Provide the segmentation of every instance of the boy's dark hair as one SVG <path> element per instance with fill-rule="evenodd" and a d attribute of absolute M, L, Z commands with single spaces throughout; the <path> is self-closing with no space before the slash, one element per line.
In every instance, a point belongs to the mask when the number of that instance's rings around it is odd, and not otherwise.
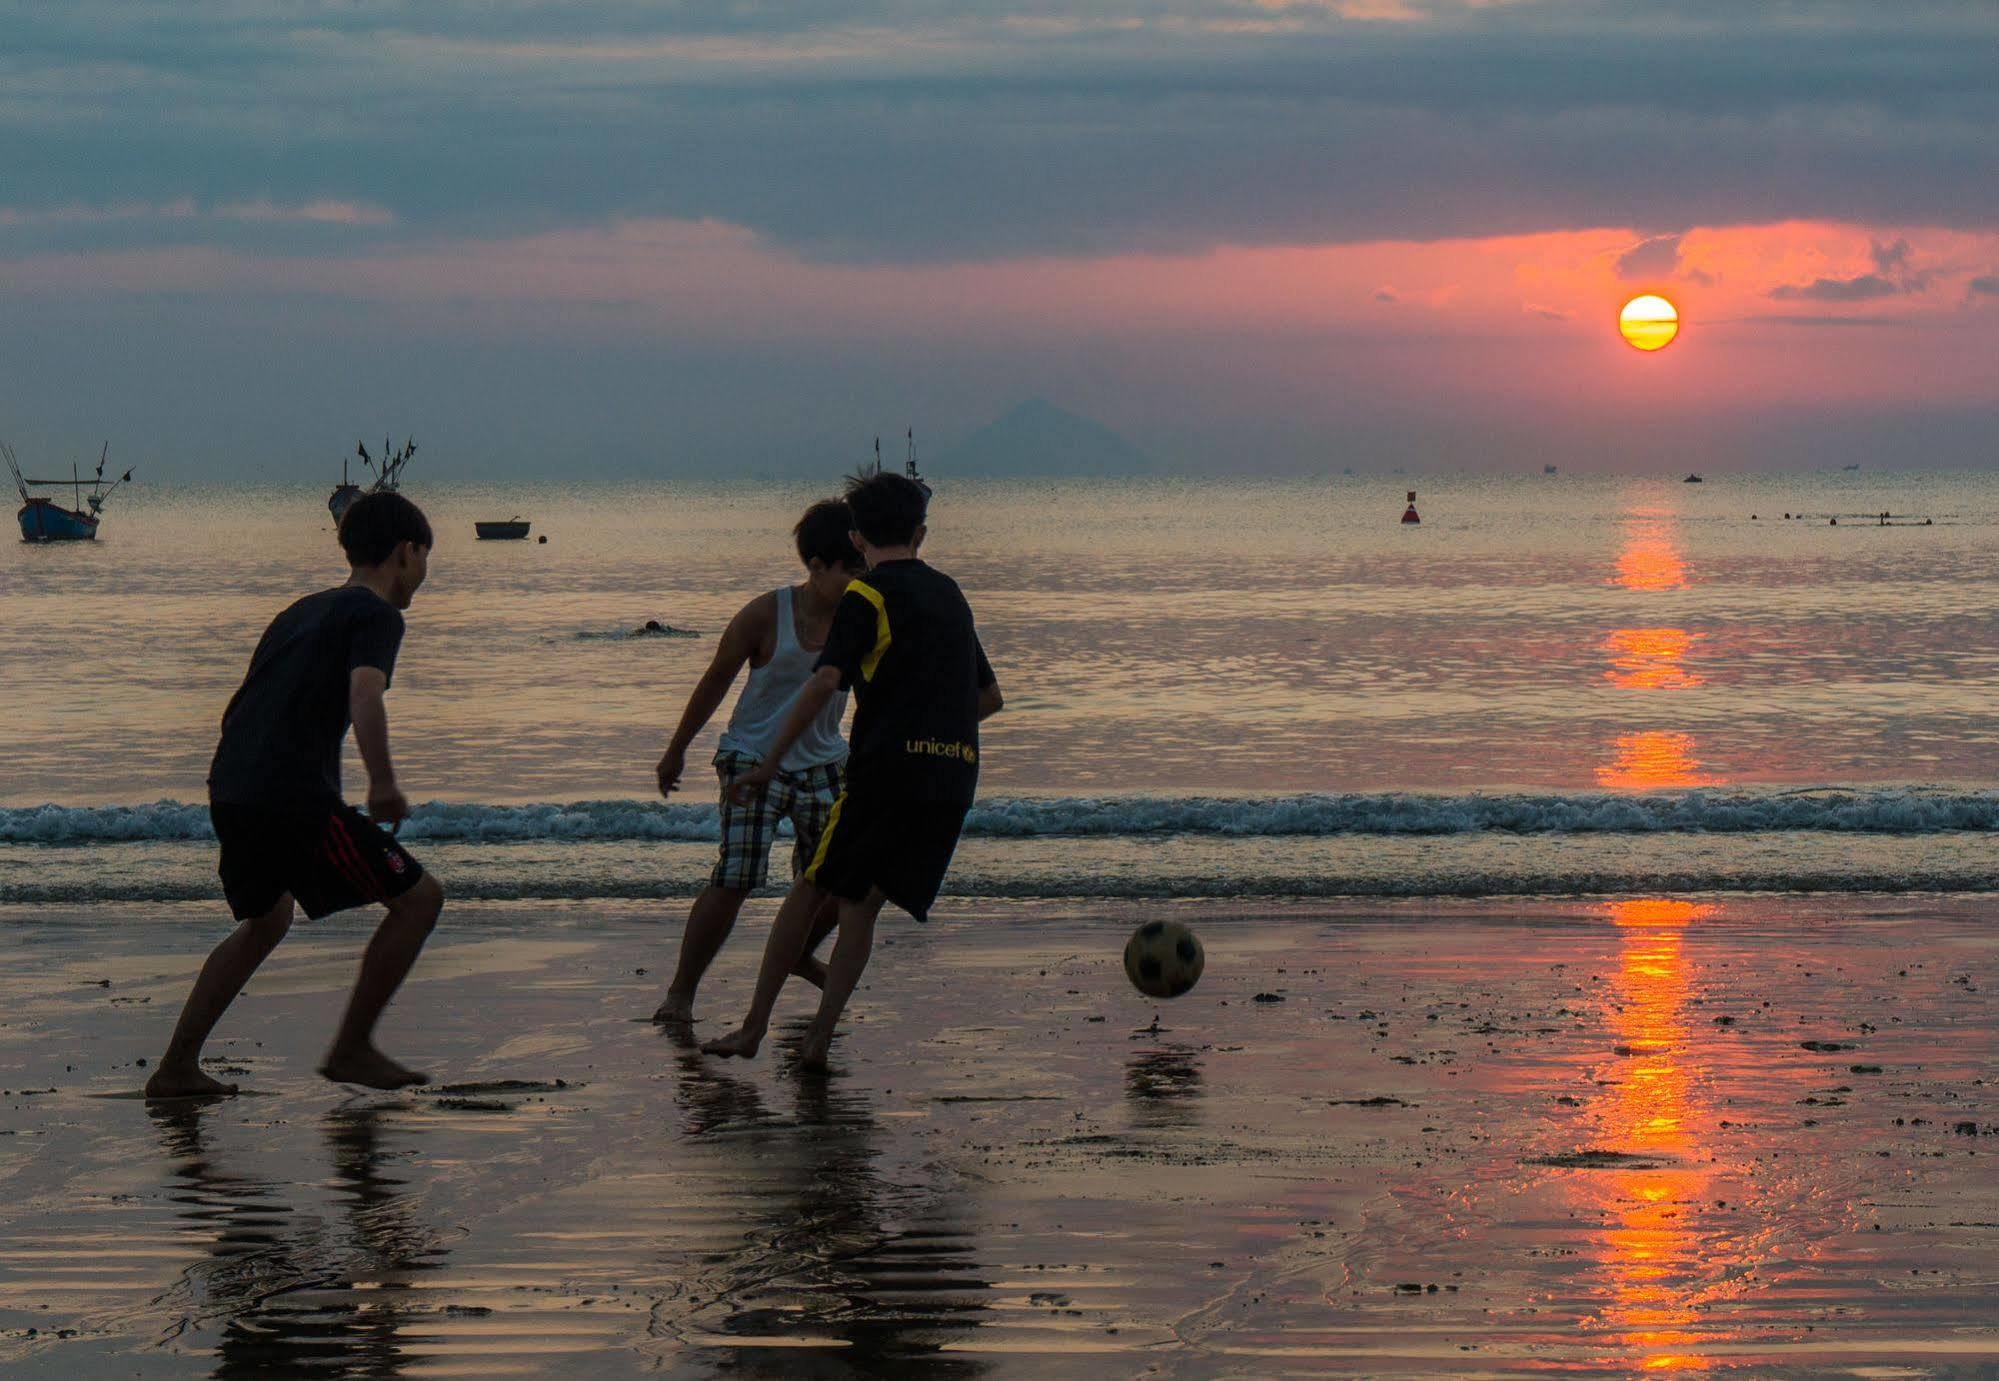
<path fill-rule="evenodd" d="M 857 571 L 864 567 L 864 560 L 852 544 L 849 534 L 856 524 L 847 503 L 839 499 L 827 499 L 812 504 L 793 529 L 800 561 L 808 564 L 816 557 L 828 568 L 841 566 Z"/>
<path fill-rule="evenodd" d="M 405 541 L 427 548 L 434 545 L 432 530 L 424 514 L 413 502 L 395 492 L 376 492 L 357 498 L 347 510 L 339 525 L 339 542 L 352 566 L 374 566 L 384 561 Z"/>
<path fill-rule="evenodd" d="M 872 546 L 891 547 L 907 544 L 925 520 L 928 496 L 922 486 L 904 476 L 889 471 L 850 476 L 844 495 L 847 506 L 853 514 L 854 526 Z"/>

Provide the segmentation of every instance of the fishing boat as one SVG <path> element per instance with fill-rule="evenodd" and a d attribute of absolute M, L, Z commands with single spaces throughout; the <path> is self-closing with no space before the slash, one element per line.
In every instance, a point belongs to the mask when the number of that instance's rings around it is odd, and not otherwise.
<path fill-rule="evenodd" d="M 22 473 L 12 447 L 0 442 L 0 455 L 5 457 L 24 504 L 17 515 L 24 541 L 34 542 L 95 540 L 103 506 L 112 492 L 133 478 L 130 470 L 107 486 L 104 475 L 108 441 L 101 452 L 88 494 L 73 461 L 71 480 L 26 478 Z M 53 499 L 30 494 L 31 487 L 72 487 L 74 508 L 63 508 Z"/>
<path fill-rule="evenodd" d="M 382 460 L 378 463 L 363 443 L 357 443 L 357 454 L 368 468 L 374 480 L 366 488 L 350 480 L 348 469 L 349 461 L 343 460 L 343 479 L 328 499 L 328 508 L 337 525 L 353 502 L 367 493 L 394 492 L 399 489 L 400 475 L 417 448 L 412 437 L 401 448 L 391 451 L 389 441 L 385 436 Z"/>
<path fill-rule="evenodd" d="M 510 520 L 498 521 L 475 521 L 475 531 L 478 540 L 524 540 L 529 534 L 531 523 L 517 516 Z"/>
<path fill-rule="evenodd" d="M 1697 473 L 1689 473 L 1682 482 L 1692 484 L 1704 483 L 1703 477 Z"/>
<path fill-rule="evenodd" d="M 914 448 L 913 427 L 906 432 L 905 476 L 920 487 L 927 498 L 932 497 L 934 493 L 932 486 L 919 474 Z M 880 439 L 877 435 L 875 439 L 875 472 L 880 473 L 882 469 L 882 456 Z"/>

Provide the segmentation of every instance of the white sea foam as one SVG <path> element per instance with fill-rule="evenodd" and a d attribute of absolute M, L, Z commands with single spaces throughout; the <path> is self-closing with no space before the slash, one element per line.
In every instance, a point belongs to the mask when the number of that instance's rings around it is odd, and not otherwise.
<path fill-rule="evenodd" d="M 1591 834 L 1823 832 L 1916 835 L 1999 830 L 1999 792 L 1906 787 L 1777 791 L 1703 790 L 1636 795 L 1608 793 L 1443 795 L 1400 793 L 1250 797 L 998 797 L 980 801 L 968 818 L 966 834 L 976 838 L 1185 836 L 1322 837 L 1342 835 Z M 404 839 L 501 843 L 543 841 L 707 841 L 717 838 L 716 810 L 710 805 L 603 799 L 562 804 L 499 805 L 431 802 L 420 806 L 401 831 Z M 141 805 L 0 808 L 0 843 L 54 845 L 209 839 L 211 832 L 206 806 L 167 800 Z"/>

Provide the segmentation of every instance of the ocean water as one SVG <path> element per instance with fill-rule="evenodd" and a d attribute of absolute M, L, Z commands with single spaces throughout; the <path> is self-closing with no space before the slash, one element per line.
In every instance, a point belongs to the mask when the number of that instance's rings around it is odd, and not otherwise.
<path fill-rule="evenodd" d="M 951 887 L 977 895 L 1466 895 L 1684 890 L 1988 890 L 1999 886 L 1999 560 L 1999 481 L 1990 476 L 1860 473 L 1646 479 L 1379 475 L 1304 481 L 969 482 L 942 476 L 926 555 L 966 588 L 1009 704 L 986 728 L 983 791 Z M 487 490 L 423 483 L 407 486 L 440 531 L 430 580 L 415 603 L 389 709 L 400 776 L 421 808 L 404 832 L 461 896 L 678 896 L 700 886 L 715 830 L 710 790 L 658 802 L 651 768 L 724 622 L 746 597 L 792 577 L 789 526 L 817 489 L 783 485 L 657 483 Z M 344 577 L 322 484 L 279 490 L 138 487 L 118 495 L 96 545 L 0 544 L 0 902 L 186 900 L 214 894 L 201 784 L 220 713 L 266 620 L 293 597 Z M 473 519 L 528 516 L 548 544 L 474 542 Z M 1424 522 L 1398 522 L 1410 486 Z M 651 618 L 676 635 L 634 635 Z"/>

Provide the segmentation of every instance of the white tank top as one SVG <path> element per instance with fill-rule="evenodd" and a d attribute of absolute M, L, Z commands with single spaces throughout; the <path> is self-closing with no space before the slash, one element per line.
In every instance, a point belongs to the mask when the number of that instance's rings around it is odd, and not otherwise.
<path fill-rule="evenodd" d="M 819 654 L 800 645 L 795 627 L 792 589 L 783 586 L 776 590 L 776 633 L 774 654 L 763 667 L 753 667 L 719 742 L 719 748 L 761 759 L 780 731 L 800 690 L 811 675 Z M 840 727 L 847 701 L 847 691 L 836 692 L 778 764 L 781 771 L 796 772 L 840 761 L 848 755 Z"/>

